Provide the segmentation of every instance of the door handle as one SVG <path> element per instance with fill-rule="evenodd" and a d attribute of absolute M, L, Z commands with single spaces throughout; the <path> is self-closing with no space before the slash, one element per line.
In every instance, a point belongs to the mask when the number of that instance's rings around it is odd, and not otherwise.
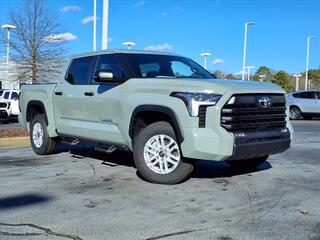
<path fill-rule="evenodd" d="M 57 91 L 56 90 L 55 95 L 60 96 L 64 95 L 63 94 L 63 92 L 61 91 Z"/>
<path fill-rule="evenodd" d="M 87 96 L 91 96 L 89 97 L 94 96 L 94 92 L 85 92 L 84 95 Z"/>

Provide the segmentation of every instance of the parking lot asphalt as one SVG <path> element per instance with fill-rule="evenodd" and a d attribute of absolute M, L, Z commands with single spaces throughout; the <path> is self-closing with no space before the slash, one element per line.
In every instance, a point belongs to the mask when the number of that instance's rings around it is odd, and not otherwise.
<path fill-rule="evenodd" d="M 29 147 L 11 150 L 0 150 L 0 240 L 27 239 L 73 239 L 77 240 L 112 239 L 146 239 L 150 240 L 208 239 L 226 240 L 245 239 L 307 239 L 316 240 L 320 238 L 320 121 L 298 121 L 293 123 L 295 131 L 295 137 L 291 149 L 284 153 L 270 157 L 269 161 L 252 172 L 240 172 L 232 170 L 226 163 L 213 161 L 199 161 L 192 177 L 182 184 L 169 186 L 150 184 L 140 178 L 132 164 L 131 154 L 118 152 L 109 155 L 95 152 L 89 146 L 82 149 L 74 148 L 69 152 L 63 148 L 60 153 L 49 156 L 36 156 Z"/>

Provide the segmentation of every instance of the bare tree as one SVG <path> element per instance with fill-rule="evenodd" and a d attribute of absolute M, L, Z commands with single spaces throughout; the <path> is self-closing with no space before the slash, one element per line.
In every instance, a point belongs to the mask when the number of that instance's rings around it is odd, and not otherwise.
<path fill-rule="evenodd" d="M 12 50 L 12 58 L 16 64 L 16 69 L 17 73 L 16 78 L 19 78 L 19 82 L 29 81 L 33 83 L 53 81 L 60 73 L 63 62 L 65 49 L 62 48 L 63 38 L 63 34 L 61 34 L 61 29 L 56 17 L 50 9 L 44 6 L 42 0 L 24 0 L 20 7 L 10 11 L 10 23 L 16 26 L 16 30 L 12 32 L 12 37 L 10 41 L 10 46 Z"/>

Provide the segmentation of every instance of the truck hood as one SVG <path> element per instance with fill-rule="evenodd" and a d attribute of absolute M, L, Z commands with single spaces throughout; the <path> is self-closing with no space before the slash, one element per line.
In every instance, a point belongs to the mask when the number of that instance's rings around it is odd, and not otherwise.
<path fill-rule="evenodd" d="M 151 79 L 147 79 L 146 82 L 149 87 L 157 89 L 169 89 L 174 91 L 191 92 L 205 92 L 223 94 L 227 92 L 236 93 L 285 93 L 283 89 L 273 83 L 252 81 L 240 80 L 233 80 L 211 79 L 184 79 L 162 78 L 153 78 Z"/>

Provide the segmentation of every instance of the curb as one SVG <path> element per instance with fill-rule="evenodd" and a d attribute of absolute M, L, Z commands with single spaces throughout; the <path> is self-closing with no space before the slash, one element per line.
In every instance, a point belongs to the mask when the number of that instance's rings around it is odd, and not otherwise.
<path fill-rule="evenodd" d="M 25 147 L 31 146 L 30 142 L 30 138 L 28 137 L 13 137 L 9 138 L 0 138 L 0 149 L 10 148 L 14 148 Z"/>

